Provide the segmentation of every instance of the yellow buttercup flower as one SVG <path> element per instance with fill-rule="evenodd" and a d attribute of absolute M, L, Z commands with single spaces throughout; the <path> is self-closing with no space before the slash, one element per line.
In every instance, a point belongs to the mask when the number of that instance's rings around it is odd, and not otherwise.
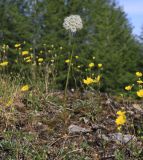
<path fill-rule="evenodd" d="M 31 61 L 31 59 L 26 60 L 27 63 L 30 63 Z"/>
<path fill-rule="evenodd" d="M 21 44 L 15 44 L 15 48 L 17 48 L 21 46 Z"/>
<path fill-rule="evenodd" d="M 28 60 L 32 57 L 29 56 L 25 58 L 24 59 L 24 60 Z"/>
<path fill-rule="evenodd" d="M 137 83 L 139 84 L 143 84 L 143 81 L 142 80 L 138 80 Z"/>
<path fill-rule="evenodd" d="M 80 56 L 75 56 L 76 59 L 80 58 L 78 57 Z"/>
<path fill-rule="evenodd" d="M 126 85 L 125 90 L 130 91 L 132 88 L 132 86 L 127 86 Z"/>
<path fill-rule="evenodd" d="M 28 91 L 29 89 L 29 85 L 24 85 L 21 89 L 21 91 L 25 92 L 23 91 Z"/>
<path fill-rule="evenodd" d="M 116 122 L 117 125 L 121 125 L 125 124 L 126 120 L 126 116 L 118 116 L 115 122 Z"/>
<path fill-rule="evenodd" d="M 125 113 L 127 112 L 124 111 L 118 111 L 117 113 L 118 117 L 116 118 L 115 122 L 118 127 L 118 129 L 121 129 L 121 126 L 125 124 L 126 122 L 126 117 Z"/>
<path fill-rule="evenodd" d="M 94 63 L 90 63 L 88 66 L 90 67 L 88 68 L 91 68 L 95 66 L 95 64 Z"/>
<path fill-rule="evenodd" d="M 102 66 L 102 64 L 100 62 L 98 65 L 98 68 L 101 68 Z"/>
<path fill-rule="evenodd" d="M 29 51 L 22 51 L 21 55 L 22 53 L 22 56 L 30 54 L 29 53 Z"/>
<path fill-rule="evenodd" d="M 136 76 L 138 77 L 142 77 L 142 73 L 140 72 L 136 72 Z"/>
<path fill-rule="evenodd" d="M 83 83 L 87 85 L 94 83 L 94 79 L 93 79 L 89 77 L 85 78 L 87 79 L 83 79 Z"/>
<path fill-rule="evenodd" d="M 70 60 L 68 58 L 66 61 L 65 59 L 65 63 L 70 63 Z"/>
<path fill-rule="evenodd" d="M 8 61 L 3 61 L 5 62 L 1 62 L 0 65 L 1 66 L 3 67 L 8 65 Z"/>
<path fill-rule="evenodd" d="M 125 115 L 126 112 L 124 111 L 119 111 L 118 110 L 117 115 L 121 116 Z"/>
<path fill-rule="evenodd" d="M 43 58 L 39 58 L 38 61 L 39 63 L 43 62 L 44 59 Z"/>
<path fill-rule="evenodd" d="M 138 91 L 137 92 L 138 97 L 141 97 L 142 99 L 143 95 L 143 89 L 142 89 Z"/>

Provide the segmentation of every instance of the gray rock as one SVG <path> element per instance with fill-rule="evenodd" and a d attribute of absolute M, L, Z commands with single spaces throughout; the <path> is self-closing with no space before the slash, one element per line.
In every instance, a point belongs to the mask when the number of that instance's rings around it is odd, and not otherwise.
<path fill-rule="evenodd" d="M 132 135 L 127 134 L 125 135 L 121 133 L 112 133 L 114 134 L 110 134 L 108 135 L 110 140 L 113 141 L 117 141 L 123 143 L 128 143 L 130 141 L 135 141 L 136 139 L 136 137 Z"/>
<path fill-rule="evenodd" d="M 88 129 L 81 127 L 80 126 L 71 124 L 68 128 L 70 134 L 81 133 L 86 133 L 91 132 L 91 129 Z"/>

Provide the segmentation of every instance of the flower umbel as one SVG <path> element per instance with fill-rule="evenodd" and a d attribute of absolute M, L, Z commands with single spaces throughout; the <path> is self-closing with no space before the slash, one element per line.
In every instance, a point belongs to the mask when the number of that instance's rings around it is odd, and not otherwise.
<path fill-rule="evenodd" d="M 72 32 L 73 33 L 77 32 L 77 30 L 81 30 L 83 27 L 83 25 L 81 17 L 78 15 L 71 15 L 69 16 L 64 19 L 63 27 L 67 30 Z"/>

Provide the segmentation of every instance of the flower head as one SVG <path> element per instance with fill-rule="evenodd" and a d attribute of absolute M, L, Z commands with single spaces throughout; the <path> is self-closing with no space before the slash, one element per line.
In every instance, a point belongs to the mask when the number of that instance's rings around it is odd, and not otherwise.
<path fill-rule="evenodd" d="M 0 63 L 0 67 L 1 65 L 3 67 L 8 65 L 8 61 L 4 61 Z"/>
<path fill-rule="evenodd" d="M 95 78 L 94 82 L 97 83 L 99 83 L 101 79 L 101 76 L 99 75 Z"/>
<path fill-rule="evenodd" d="M 126 122 L 126 117 L 125 113 L 127 112 L 123 111 L 120 111 L 120 109 L 117 113 L 118 117 L 116 118 L 115 122 L 117 126 L 117 129 L 120 130 L 122 125 L 124 125 Z"/>
<path fill-rule="evenodd" d="M 98 65 L 98 68 L 102 68 L 102 64 L 100 62 Z"/>
<path fill-rule="evenodd" d="M 143 81 L 142 80 L 138 80 L 137 83 L 139 84 L 143 84 Z"/>
<path fill-rule="evenodd" d="M 21 44 L 15 44 L 15 48 L 17 48 L 21 46 Z"/>
<path fill-rule="evenodd" d="M 138 77 L 142 77 L 143 74 L 140 72 L 136 72 L 136 76 Z"/>
<path fill-rule="evenodd" d="M 83 25 L 81 17 L 78 15 L 71 15 L 69 16 L 64 19 L 63 27 L 67 30 L 72 32 L 73 33 L 77 32 L 77 30 L 81 30 L 83 27 Z"/>
<path fill-rule="evenodd" d="M 24 85 L 21 89 L 21 91 L 25 92 L 23 91 L 28 91 L 29 89 L 29 85 Z"/>
<path fill-rule="evenodd" d="M 31 59 L 27 59 L 26 62 L 29 63 L 31 62 Z"/>
<path fill-rule="evenodd" d="M 130 91 L 132 88 L 132 86 L 127 86 L 126 85 L 125 90 Z"/>
<path fill-rule="evenodd" d="M 93 68 L 95 66 L 94 63 L 90 63 L 88 66 L 90 67 L 88 68 Z"/>
<path fill-rule="evenodd" d="M 43 62 L 44 59 L 43 58 L 39 58 L 38 61 L 39 63 Z"/>
<path fill-rule="evenodd" d="M 22 51 L 21 55 L 22 53 L 22 56 L 30 54 L 29 53 L 29 51 Z"/>
<path fill-rule="evenodd" d="M 87 79 L 83 79 L 83 83 L 87 85 L 94 83 L 94 79 L 93 79 L 89 77 L 85 78 Z"/>
<path fill-rule="evenodd" d="M 80 58 L 78 57 L 80 56 L 75 56 L 76 59 Z"/>
<path fill-rule="evenodd" d="M 65 59 L 65 63 L 70 63 L 70 60 L 68 58 L 66 61 Z"/>
<path fill-rule="evenodd" d="M 143 95 L 143 89 L 142 89 L 138 91 L 137 92 L 138 97 L 141 97 L 142 99 Z"/>

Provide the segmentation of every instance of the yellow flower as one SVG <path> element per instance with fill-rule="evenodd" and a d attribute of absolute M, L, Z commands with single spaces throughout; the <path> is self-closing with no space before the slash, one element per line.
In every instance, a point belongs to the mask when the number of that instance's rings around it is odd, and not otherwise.
<path fill-rule="evenodd" d="M 40 53 L 41 54 L 44 52 L 41 50 Z"/>
<path fill-rule="evenodd" d="M 6 103 L 6 107 L 8 107 L 12 105 L 13 104 L 13 100 L 11 99 Z"/>
<path fill-rule="evenodd" d="M 80 56 L 75 56 L 76 59 L 80 58 L 78 57 Z"/>
<path fill-rule="evenodd" d="M 142 99 L 143 95 L 143 89 L 142 89 L 138 91 L 137 92 L 138 97 L 141 97 Z"/>
<path fill-rule="evenodd" d="M 126 122 L 126 117 L 125 113 L 127 112 L 119 110 L 117 113 L 118 117 L 116 118 L 115 122 L 117 126 L 117 128 L 120 132 L 122 125 L 124 125 Z"/>
<path fill-rule="evenodd" d="M 136 76 L 138 77 L 142 77 L 142 73 L 140 72 L 136 72 Z"/>
<path fill-rule="evenodd" d="M 70 63 L 70 60 L 68 58 L 66 61 L 65 59 L 65 63 Z"/>
<path fill-rule="evenodd" d="M 16 58 L 15 63 L 18 63 L 18 60 Z"/>
<path fill-rule="evenodd" d="M 8 61 L 3 61 L 5 62 L 2 62 L 1 61 L 0 66 L 4 66 L 3 67 L 8 65 Z"/>
<path fill-rule="evenodd" d="M 30 63 L 31 61 L 31 59 L 26 60 L 27 63 Z"/>
<path fill-rule="evenodd" d="M 29 53 L 29 51 L 22 51 L 21 55 L 22 53 L 22 56 L 30 54 Z"/>
<path fill-rule="evenodd" d="M 28 60 L 32 57 L 29 56 L 25 58 L 24 59 L 24 60 Z"/>
<path fill-rule="evenodd" d="M 126 85 L 125 90 L 130 91 L 132 88 L 132 86 L 127 86 Z"/>
<path fill-rule="evenodd" d="M 101 68 L 102 66 L 103 65 L 99 63 L 98 66 L 98 68 Z"/>
<path fill-rule="evenodd" d="M 17 48 L 21 46 L 21 44 L 15 44 L 15 48 Z"/>
<path fill-rule="evenodd" d="M 43 62 L 44 59 L 43 58 L 39 58 L 38 61 L 39 63 Z"/>
<path fill-rule="evenodd" d="M 86 78 L 88 79 L 83 79 L 83 83 L 87 85 L 94 83 L 94 80 L 92 78 L 88 77 Z"/>
<path fill-rule="evenodd" d="M 99 83 L 100 82 L 101 76 L 99 74 L 96 79 L 95 77 L 95 83 Z"/>
<path fill-rule="evenodd" d="M 143 84 L 143 81 L 142 80 L 138 80 L 137 83 L 139 84 Z"/>
<path fill-rule="evenodd" d="M 94 63 L 91 63 L 88 65 L 89 67 L 90 68 L 94 67 Z"/>
<path fill-rule="evenodd" d="M 21 89 L 21 91 L 24 91 L 22 92 L 27 91 L 29 90 L 29 86 L 28 85 L 24 85 Z"/>
<path fill-rule="evenodd" d="M 119 111 L 118 110 L 117 115 L 121 116 L 125 115 L 126 112 L 124 111 Z"/>
<path fill-rule="evenodd" d="M 119 132 L 121 130 L 122 126 L 118 126 L 117 129 Z"/>
<path fill-rule="evenodd" d="M 124 125 L 126 122 L 126 116 L 124 115 L 122 116 L 118 116 L 116 120 L 115 119 L 116 124 L 120 126 L 120 125 Z"/>

